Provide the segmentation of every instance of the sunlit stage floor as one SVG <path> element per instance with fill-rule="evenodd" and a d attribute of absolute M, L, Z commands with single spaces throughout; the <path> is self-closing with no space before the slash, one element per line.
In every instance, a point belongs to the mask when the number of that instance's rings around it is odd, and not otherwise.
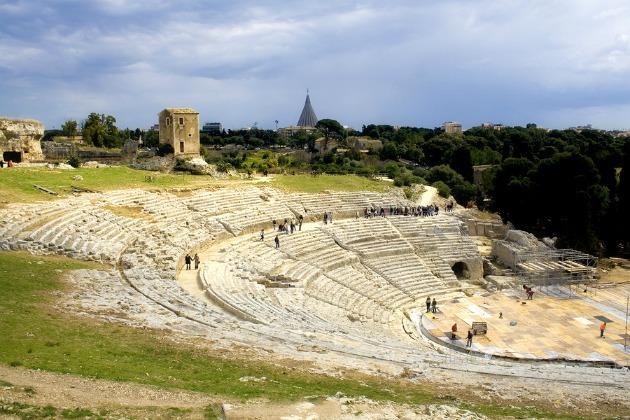
<path fill-rule="evenodd" d="M 601 362 L 613 362 L 623 366 L 630 366 L 630 337 L 628 337 L 628 348 L 624 351 L 624 338 L 626 322 L 626 298 L 630 293 L 630 283 L 605 288 L 591 289 L 559 287 L 535 288 L 534 300 L 527 300 L 524 291 L 516 289 L 507 290 L 485 295 L 477 295 L 440 303 L 438 314 L 425 313 L 422 320 L 425 335 L 429 334 L 434 341 L 466 351 L 466 334 L 474 321 L 487 322 L 487 335 L 477 335 L 473 338 L 472 351 L 488 355 L 530 359 L 562 359 Z M 608 320 L 604 339 L 600 338 L 600 326 L 603 320 Z M 455 340 L 451 340 L 451 326 L 457 322 L 458 333 Z"/>

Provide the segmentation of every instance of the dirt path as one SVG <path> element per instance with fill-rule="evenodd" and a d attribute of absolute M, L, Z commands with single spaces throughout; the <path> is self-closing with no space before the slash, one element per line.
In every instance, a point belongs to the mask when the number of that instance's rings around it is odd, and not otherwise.
<path fill-rule="evenodd" d="M 437 193 L 437 189 L 434 187 L 428 186 L 424 186 L 425 191 L 422 194 L 416 201 L 417 204 L 421 206 L 428 206 L 429 204 L 433 204 L 436 200 Z"/>
<path fill-rule="evenodd" d="M 481 419 L 485 417 L 448 405 L 412 405 L 377 402 L 364 398 L 347 398 L 341 395 L 310 401 L 275 403 L 264 400 L 230 401 L 221 400 L 205 394 L 182 391 L 166 390 L 144 385 L 85 378 L 77 376 L 10 367 L 0 365 L 0 418 L 4 418 L 9 406 L 17 417 L 28 414 L 33 418 L 39 417 L 33 409 L 50 406 L 57 410 L 72 409 L 91 410 L 81 416 L 91 416 L 90 412 L 106 418 L 170 418 L 281 419 L 359 419 L 404 418 L 439 419 L 456 418 Z"/>
<path fill-rule="evenodd" d="M 0 401 L 6 402 L 17 402 L 37 406 L 45 406 L 50 405 L 57 408 L 74 408 L 101 409 L 117 411 L 121 410 L 140 414 L 135 411 L 155 413 L 173 408 L 191 413 L 204 411 L 206 407 L 220 401 L 205 394 L 182 391 L 172 391 L 143 385 L 82 377 L 20 368 L 9 367 L 0 365 Z"/>

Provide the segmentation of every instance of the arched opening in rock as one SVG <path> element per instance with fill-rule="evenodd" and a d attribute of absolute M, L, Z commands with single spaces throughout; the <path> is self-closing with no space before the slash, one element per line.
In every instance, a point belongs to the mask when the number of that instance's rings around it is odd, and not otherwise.
<path fill-rule="evenodd" d="M 457 262 L 451 267 L 458 280 L 465 279 L 470 279 L 470 274 L 469 269 L 467 264 L 463 262 Z"/>

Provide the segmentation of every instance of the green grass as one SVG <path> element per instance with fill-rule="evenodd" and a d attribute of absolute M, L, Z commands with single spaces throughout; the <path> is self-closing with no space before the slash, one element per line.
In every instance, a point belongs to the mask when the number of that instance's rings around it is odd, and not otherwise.
<path fill-rule="evenodd" d="M 354 175 L 327 175 L 325 174 L 314 176 L 307 174 L 300 174 L 296 175 L 275 175 L 271 185 L 292 192 L 320 193 L 327 190 L 338 191 L 371 191 L 382 192 L 392 187 L 391 183 L 366 178 Z"/>
<path fill-rule="evenodd" d="M 102 168 L 81 168 L 73 170 L 61 170 L 41 168 L 13 168 L 0 171 L 0 197 L 2 202 L 27 202 L 39 200 L 50 200 L 56 197 L 38 190 L 32 185 L 37 184 L 63 195 L 70 194 L 72 185 L 94 190 L 105 190 L 131 188 L 157 189 L 175 187 L 201 186 L 214 184 L 213 179 L 205 176 L 198 176 L 175 174 L 167 174 L 138 170 L 123 166 Z M 71 178 L 79 174 L 84 179 L 78 181 Z M 146 179 L 147 176 L 152 176 L 153 180 L 149 183 Z"/>
<path fill-rule="evenodd" d="M 83 168 L 72 170 L 62 170 L 39 168 L 13 168 L 0 171 L 0 205 L 12 202 L 28 202 L 44 200 L 52 200 L 59 198 L 34 188 L 34 183 L 59 193 L 63 197 L 71 193 L 71 186 L 77 186 L 92 190 L 102 191 L 115 189 L 138 188 L 153 190 L 181 187 L 201 187 L 258 184 L 248 180 L 218 180 L 210 177 L 178 174 L 167 174 L 133 169 L 125 166 L 102 168 Z M 343 191 L 384 191 L 392 186 L 388 183 L 352 175 L 320 175 L 315 177 L 305 174 L 299 175 L 276 175 L 271 184 L 287 191 L 296 192 L 318 193 L 326 190 Z M 84 179 L 79 181 L 71 179 L 78 174 Z M 147 181 L 148 176 L 153 177 L 152 181 Z"/>
<path fill-rule="evenodd" d="M 223 356 L 218 353 L 174 343 L 159 332 L 135 329 L 119 325 L 100 323 L 62 313 L 52 307 L 53 292 L 66 289 L 60 277 L 65 270 L 100 267 L 94 263 L 81 262 L 60 257 L 43 257 L 17 253 L 0 252 L 0 351 L 0 363 L 21 365 L 25 367 L 113 380 L 133 382 L 161 387 L 202 392 L 229 399 L 242 400 L 254 398 L 266 398 L 272 401 L 294 401 L 315 396 L 329 396 L 340 392 L 351 397 L 365 396 L 372 399 L 411 403 L 441 403 L 457 405 L 463 404 L 475 411 L 487 414 L 554 418 L 556 413 L 531 408 L 505 407 L 484 403 L 461 401 L 451 395 L 440 395 L 443 390 L 402 380 L 398 381 L 348 374 L 346 378 L 335 378 L 260 361 L 246 360 L 228 352 Z M 267 377 L 265 382 L 240 382 L 242 376 Z M 70 413 L 60 413 L 66 417 L 74 414 Z"/>

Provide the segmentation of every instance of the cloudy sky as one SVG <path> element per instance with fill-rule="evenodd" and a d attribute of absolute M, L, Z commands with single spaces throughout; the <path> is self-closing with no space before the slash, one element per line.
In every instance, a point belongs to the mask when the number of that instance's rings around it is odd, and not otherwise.
<path fill-rule="evenodd" d="M 308 87 L 318 118 L 333 118 L 353 127 L 374 123 L 435 127 L 446 120 L 461 121 L 466 128 L 487 121 L 514 125 L 534 122 L 550 128 L 590 123 L 601 128 L 630 128 L 630 2 L 626 0 L 480 0 L 320 1 L 262 0 L 256 1 L 142 0 L 0 0 L 0 115 L 38 118 L 51 128 L 70 118 L 81 120 L 91 111 L 115 115 L 120 126 L 147 127 L 155 123 L 160 109 L 173 106 L 191 106 L 200 111 L 202 121 L 221 121 L 228 127 L 258 126 L 272 128 L 277 118 L 280 126 L 296 124 Z"/>

